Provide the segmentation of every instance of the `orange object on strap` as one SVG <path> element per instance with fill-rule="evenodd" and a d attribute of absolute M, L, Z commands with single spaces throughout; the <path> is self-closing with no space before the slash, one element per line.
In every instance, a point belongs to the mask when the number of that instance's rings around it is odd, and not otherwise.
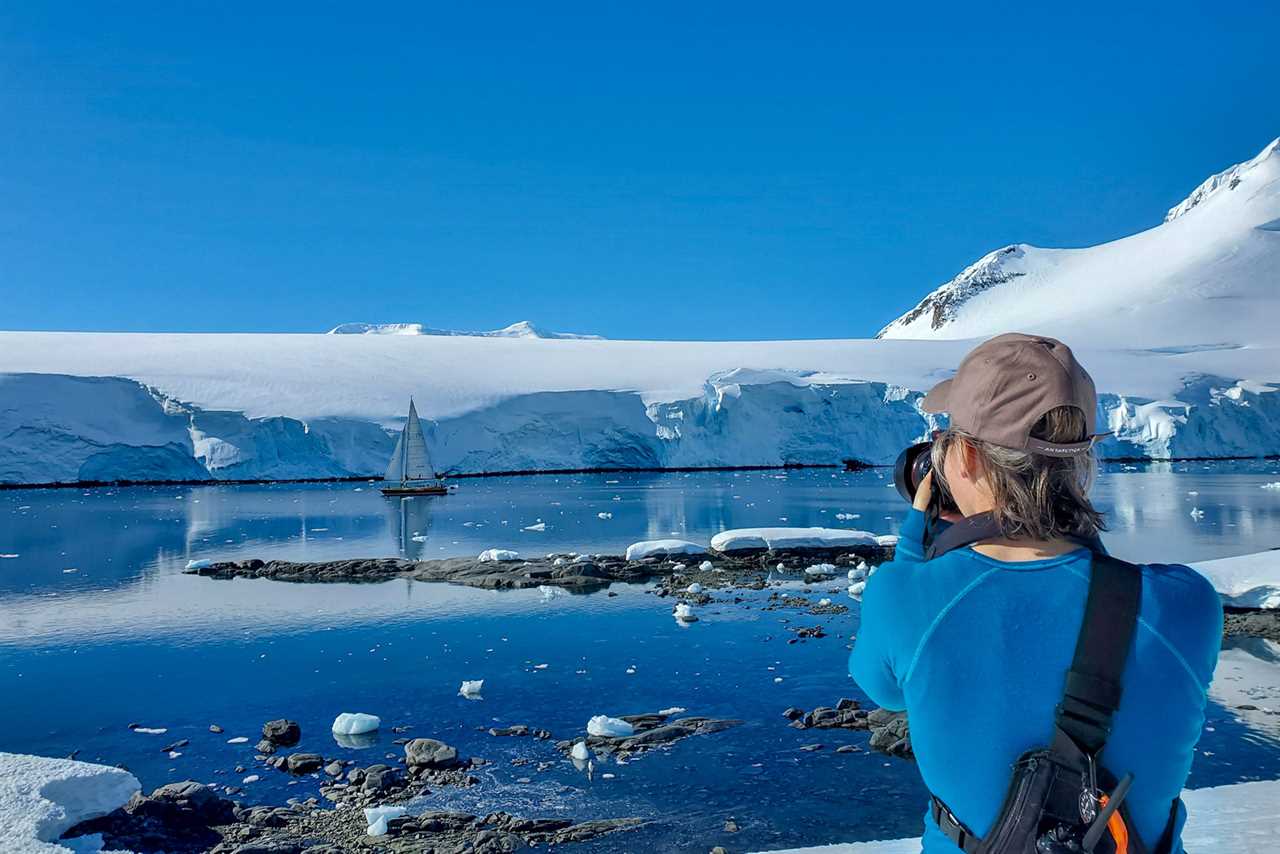
<path fill-rule="evenodd" d="M 1112 837 L 1115 847 L 1115 854 L 1128 854 L 1128 830 L 1118 810 L 1108 818 L 1107 827 Z M 1105 807 L 1109 798 L 1104 794 L 1100 799 L 1100 806 Z"/>

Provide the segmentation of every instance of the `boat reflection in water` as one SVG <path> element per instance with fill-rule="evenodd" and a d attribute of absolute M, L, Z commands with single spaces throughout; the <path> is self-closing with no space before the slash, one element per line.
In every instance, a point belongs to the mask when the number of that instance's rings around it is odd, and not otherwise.
<path fill-rule="evenodd" d="M 391 519 L 390 529 L 394 534 L 399 552 L 408 559 L 421 560 L 426 558 L 426 547 L 432 522 L 432 498 L 428 496 L 403 496 L 389 503 Z"/>

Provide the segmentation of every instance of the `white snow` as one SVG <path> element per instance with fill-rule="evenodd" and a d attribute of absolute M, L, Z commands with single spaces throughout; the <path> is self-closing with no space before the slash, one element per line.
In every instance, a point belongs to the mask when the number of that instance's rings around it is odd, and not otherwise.
<path fill-rule="evenodd" d="M 415 335 L 520 338 L 602 340 L 601 336 L 596 335 L 552 332 L 541 329 L 529 321 L 519 321 L 501 329 L 481 332 L 448 330 L 428 327 L 420 323 L 344 323 L 329 330 L 328 334 L 392 335 Z"/>
<path fill-rule="evenodd" d="M 578 741 L 571 747 L 571 754 L 572 758 L 581 761 L 587 761 L 592 756 L 584 741 Z"/>
<path fill-rule="evenodd" d="M 65 852 L 72 849 L 56 842 L 62 833 L 79 822 L 106 814 L 123 805 L 141 788 L 138 780 L 129 772 L 116 768 L 64 759 L 56 759 L 0 752 L 0 851 L 30 854 L 45 852 Z"/>
<path fill-rule="evenodd" d="M 227 740 L 226 744 L 241 744 L 246 743 L 249 741 L 248 737 L 238 736 L 240 737 L 233 737 Z"/>
<path fill-rule="evenodd" d="M 659 539 L 636 542 L 627 547 L 625 554 L 626 560 L 638 560 L 648 557 L 659 557 L 677 555 L 701 555 L 706 553 L 706 547 L 692 542 L 676 539 Z"/>
<path fill-rule="evenodd" d="M 345 712 L 338 715 L 333 722 L 331 729 L 333 733 L 343 735 L 359 735 L 379 730 L 381 722 L 379 716 L 363 713 L 349 713 Z"/>
<path fill-rule="evenodd" d="M 484 679 L 479 680 L 465 680 L 462 682 L 458 693 L 465 697 L 472 698 L 479 697 L 483 691 Z"/>
<path fill-rule="evenodd" d="M 515 561 L 519 560 L 519 553 L 515 551 L 495 548 L 491 548 L 481 552 L 478 558 L 478 562 L 502 562 Z"/>
<path fill-rule="evenodd" d="M 813 548 L 837 548 L 877 544 L 877 536 L 867 531 L 812 527 L 772 527 L 768 528 L 749 528 L 726 530 L 715 535 L 711 541 L 712 550 L 722 552 L 757 549 Z"/>
<path fill-rule="evenodd" d="M 587 725 L 587 731 L 589 735 L 596 736 L 623 737 L 634 734 L 634 726 L 626 721 L 604 715 L 592 716 Z"/>
<path fill-rule="evenodd" d="M 837 567 L 829 563 L 822 563 L 809 566 L 805 570 L 805 574 L 813 576 L 829 576 L 837 574 Z"/>
<path fill-rule="evenodd" d="M 1222 597 L 1225 604 L 1237 607 L 1270 608 L 1280 608 L 1280 548 L 1269 551 L 1195 563 L 1190 566 L 1209 580 Z"/>
<path fill-rule="evenodd" d="M 1280 781 L 1262 781 L 1185 791 L 1181 794 L 1189 816 L 1181 838 L 1188 852 L 1206 851 L 1215 854 L 1267 854 L 1280 850 L 1280 824 L 1275 820 L 1276 804 L 1280 803 Z M 770 854 L 920 854 L 920 839 L 914 838 L 885 841 L 865 842 L 775 850 Z"/>
<path fill-rule="evenodd" d="M 388 820 L 407 815 L 407 809 L 402 806 L 378 806 L 364 808 L 364 815 L 368 826 L 365 833 L 370 836 L 383 836 L 388 832 Z"/>
<path fill-rule="evenodd" d="M 675 706 L 660 710 L 657 714 L 665 716 L 671 716 L 684 713 L 688 710 L 684 707 Z"/>
<path fill-rule="evenodd" d="M 597 512 L 597 517 L 602 520 L 608 520 L 613 518 L 613 514 L 610 512 Z"/>
<path fill-rule="evenodd" d="M 681 622 L 692 622 L 698 619 L 692 606 L 686 603 L 682 602 L 676 604 L 673 610 L 673 615 L 675 619 Z"/>

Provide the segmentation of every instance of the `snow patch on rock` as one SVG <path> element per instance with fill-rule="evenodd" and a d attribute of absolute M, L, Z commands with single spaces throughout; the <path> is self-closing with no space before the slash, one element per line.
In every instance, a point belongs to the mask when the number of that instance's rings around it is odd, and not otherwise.
<path fill-rule="evenodd" d="M 0 752 L 0 851 L 25 852 L 65 852 L 71 849 L 56 842 L 62 833 L 77 823 L 106 814 L 123 805 L 141 788 L 138 780 L 128 772 L 117 768 L 63 759 L 56 759 Z"/>

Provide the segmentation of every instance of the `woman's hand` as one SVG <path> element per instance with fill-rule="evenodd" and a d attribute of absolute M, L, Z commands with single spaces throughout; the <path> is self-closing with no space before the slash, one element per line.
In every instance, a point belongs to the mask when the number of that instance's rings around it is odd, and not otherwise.
<path fill-rule="evenodd" d="M 932 482 L 934 473 L 931 468 L 922 479 L 914 496 L 912 505 L 914 509 L 923 512 L 927 510 L 932 494 Z"/>

